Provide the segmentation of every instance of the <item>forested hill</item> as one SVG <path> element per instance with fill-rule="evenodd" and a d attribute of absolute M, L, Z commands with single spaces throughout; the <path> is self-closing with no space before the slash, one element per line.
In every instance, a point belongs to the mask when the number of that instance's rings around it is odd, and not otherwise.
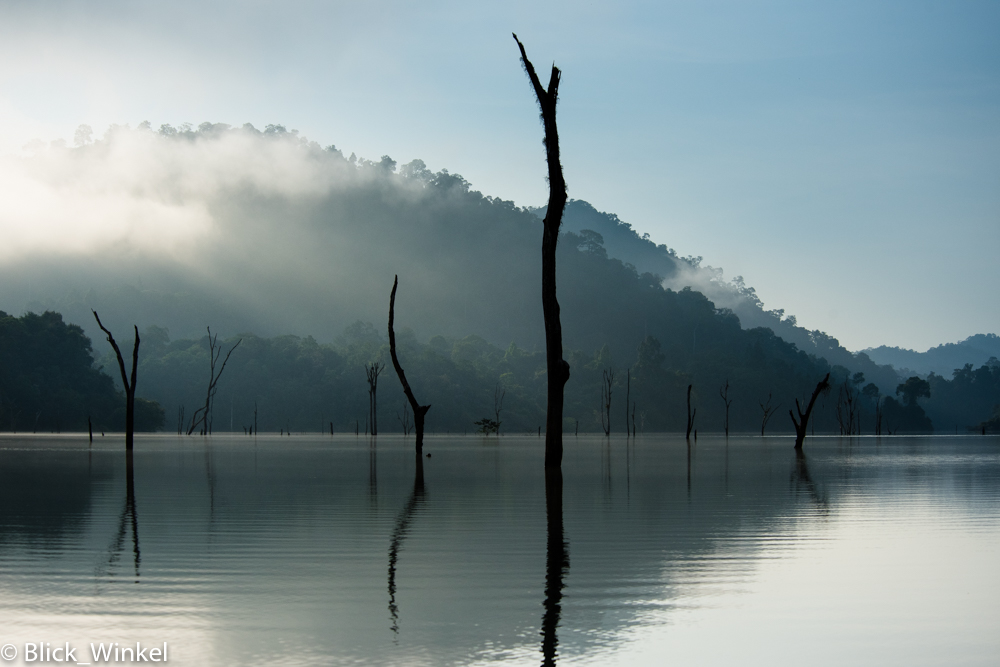
<path fill-rule="evenodd" d="M 926 376 L 932 372 L 945 377 L 951 377 L 954 371 L 968 364 L 978 367 L 986 363 L 992 358 L 1000 358 L 1000 337 L 995 334 L 977 334 L 957 343 L 945 343 L 921 353 L 911 350 L 885 346 L 864 350 L 867 355 L 879 364 L 890 364 L 899 369 L 901 373 L 916 374 Z"/>
<path fill-rule="evenodd" d="M 539 295 L 541 224 L 533 212 L 473 190 L 460 175 L 429 171 L 419 159 L 399 167 L 388 155 L 375 163 L 317 145 L 275 126 L 260 130 L 204 124 L 197 129 L 112 129 L 102 141 L 75 149 L 52 148 L 26 161 L 26 170 L 37 189 L 48 188 L 53 202 L 43 224 L 54 228 L 0 266 L 0 306 L 11 312 L 55 310 L 99 340 L 90 310 L 95 308 L 114 331 L 155 325 L 167 328 L 173 338 L 198 338 L 209 324 L 224 337 L 246 331 L 262 336 L 292 334 L 330 342 L 352 322 L 384 322 L 393 275 L 400 275 L 397 320 L 423 341 L 438 334 L 455 340 L 474 334 L 501 348 L 513 343 L 528 351 L 540 349 L 543 336 Z M 591 352 L 607 346 L 611 364 L 627 366 L 646 336 L 659 341 L 668 368 L 689 371 L 702 361 L 719 366 L 711 381 L 757 347 L 726 303 L 715 303 L 696 291 L 663 287 L 670 264 L 689 272 L 698 266 L 644 240 L 649 255 L 635 266 L 608 256 L 606 247 L 574 222 L 586 203 L 571 204 L 559 258 L 559 290 L 567 348 Z M 894 371 L 850 354 L 825 335 L 813 331 L 799 348 L 864 375 L 889 394 L 898 380 Z M 791 368 L 806 383 L 827 364 L 811 362 Z M 778 316 L 752 309 L 760 320 L 785 337 Z M 731 304 L 746 329 L 755 323 L 740 309 L 745 298 Z M 85 235 L 73 227 L 80 215 L 90 222 Z M 799 358 L 790 350 L 774 350 L 775 358 Z M 752 296 L 752 288 L 730 287 Z"/>
<path fill-rule="evenodd" d="M 726 282 L 721 269 L 703 265 L 701 257 L 682 257 L 666 245 L 658 245 L 613 214 L 599 211 L 584 200 L 570 200 L 564 216 L 564 229 L 579 235 L 590 249 L 602 247 L 608 256 L 635 266 L 637 271 L 653 273 L 663 278 L 663 286 L 675 290 L 690 287 L 708 297 L 717 308 L 728 308 L 738 316 L 743 328 L 767 327 L 787 342 L 795 344 L 799 349 L 849 369 L 872 374 L 875 366 L 893 366 L 904 378 L 914 374 L 925 376 L 932 372 L 951 378 L 953 372 L 971 363 L 975 368 L 983 365 L 992 357 L 1000 357 L 1000 338 L 995 334 L 979 334 L 959 343 L 942 345 L 923 353 L 883 346 L 853 353 L 842 346 L 835 337 L 818 330 L 809 330 L 799 326 L 794 315 L 785 315 L 784 309 L 767 309 L 753 287 L 746 285 L 741 275 Z M 541 218 L 545 213 L 545 207 L 530 209 Z"/>
<path fill-rule="evenodd" d="M 35 237 L 10 240 L 0 267 L 0 307 L 13 312 L 54 310 L 101 341 L 90 311 L 95 308 L 112 331 L 160 331 L 163 382 L 140 385 L 171 414 L 196 389 L 179 389 L 171 340 L 192 353 L 203 346 L 206 325 L 230 340 L 242 333 L 266 340 L 311 341 L 321 346 L 360 329 L 382 335 L 393 277 L 399 274 L 396 326 L 407 330 L 412 364 L 422 359 L 438 390 L 426 399 L 440 408 L 472 390 L 459 378 L 475 369 L 475 401 L 490 403 L 496 384 L 536 388 L 543 337 L 539 290 L 541 220 L 531 211 L 475 191 L 460 175 L 431 171 L 418 159 L 400 167 L 388 155 L 375 163 L 317 145 L 275 126 L 259 130 L 204 124 L 200 128 L 115 129 L 97 143 L 74 149 L 54 147 L 25 161 L 25 178 L 48 197 L 46 215 L 33 221 Z M 631 368 L 639 374 L 633 390 L 652 430 L 674 427 L 687 385 L 694 385 L 701 419 L 720 425 L 723 404 L 717 392 L 729 380 L 739 428 L 748 430 L 758 419 L 760 404 L 787 406 L 808 393 L 828 370 L 843 389 L 893 395 L 900 379 L 892 368 L 852 355 L 820 332 L 807 332 L 813 347 L 792 345 L 765 328 L 748 327 L 731 309 L 676 281 L 701 270 L 696 259 L 684 259 L 641 238 L 648 255 L 636 266 L 608 256 L 607 241 L 574 222 L 586 203 L 573 203 L 559 248 L 559 291 L 575 416 L 585 428 L 594 427 L 603 370 L 616 369 L 619 384 Z M 283 386 L 309 386 L 291 371 L 342 378 L 332 385 L 350 393 L 363 356 L 384 358 L 384 346 L 372 343 L 355 354 L 338 343 L 335 354 L 322 363 L 310 352 L 279 373 L 270 365 L 263 377 L 281 375 Z M 524 388 L 523 427 L 536 421 L 530 390 Z M 752 298 L 752 288 L 715 281 L 714 286 Z M 481 409 L 452 415 L 442 422 L 456 428 Z M 256 400 L 243 382 L 244 395 L 228 397 L 233 406 Z M 795 324 L 772 311 L 772 330 Z M 345 424 L 358 418 L 354 408 L 336 418 Z M 825 411 L 816 428 L 837 421 Z M 300 417 L 314 423 L 319 413 L 311 410 Z M 962 418 L 973 425 L 989 415 Z M 257 392 L 274 391 L 264 380 Z"/>

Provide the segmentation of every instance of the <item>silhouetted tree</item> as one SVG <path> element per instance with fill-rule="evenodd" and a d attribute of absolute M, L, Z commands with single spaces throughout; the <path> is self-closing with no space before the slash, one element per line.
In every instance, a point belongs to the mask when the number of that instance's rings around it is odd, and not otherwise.
<path fill-rule="evenodd" d="M 626 408 L 625 417 L 626 432 L 627 438 L 630 434 L 629 421 L 630 393 L 630 366 L 627 370 L 626 397 Z"/>
<path fill-rule="evenodd" d="M 874 426 L 874 431 L 875 435 L 881 435 L 882 411 L 880 391 L 877 385 L 870 383 L 863 388 L 861 394 L 873 402 L 875 419 Z"/>
<path fill-rule="evenodd" d="M 384 368 L 384 364 L 378 361 L 365 364 L 366 375 L 369 388 L 369 423 L 372 436 L 377 435 L 377 383 L 378 377 Z"/>
<path fill-rule="evenodd" d="M 730 407 L 733 401 L 728 395 L 730 385 L 727 377 L 724 387 L 720 387 L 720 396 L 724 403 L 725 407 L 724 430 L 726 436 L 728 437 L 729 431 L 729 415 Z"/>
<path fill-rule="evenodd" d="M 403 388 L 404 392 L 413 412 L 416 437 L 416 450 L 418 457 L 422 450 L 423 442 L 425 415 L 432 405 L 419 405 L 408 383 L 403 370 L 398 360 L 396 349 L 395 336 L 393 325 L 394 321 L 394 302 L 398 284 L 398 276 L 395 276 L 390 298 L 388 329 L 391 359 L 395 370 Z"/>
<path fill-rule="evenodd" d="M 542 254 L 542 301 L 545 330 L 547 369 L 547 391 L 545 468 L 550 469 L 561 468 L 564 397 L 565 386 L 570 374 L 569 364 L 563 358 L 562 337 L 559 305 L 556 294 L 556 250 L 561 222 L 567 199 L 566 186 L 559 157 L 559 148 L 556 118 L 556 109 L 561 72 L 553 64 L 547 91 L 543 88 L 522 44 L 514 33 L 521 55 L 521 61 L 530 80 L 539 105 L 544 126 L 549 188 L 549 197 L 543 225 Z"/>
<path fill-rule="evenodd" d="M 798 413 L 798 420 L 793 412 L 789 409 L 789 413 L 796 431 L 795 449 L 801 449 L 805 438 L 808 421 L 816 400 L 821 393 L 828 390 L 830 386 L 829 379 L 830 374 L 828 372 L 822 381 L 819 382 L 813 392 L 805 412 L 803 412 L 797 398 L 795 399 L 796 409 Z"/>
<path fill-rule="evenodd" d="M 241 343 L 242 339 L 238 340 L 230 349 L 216 374 L 216 365 L 221 354 L 222 346 L 217 343 L 218 333 L 213 337 L 209 327 L 207 327 L 209 348 L 210 374 L 210 380 L 207 388 L 205 405 L 197 409 L 193 415 L 187 435 L 191 435 L 194 430 L 200 425 L 202 427 L 200 432 L 203 436 L 211 432 L 212 420 L 212 410 L 214 406 L 214 398 L 217 392 L 217 385 L 232 353 Z"/>
<path fill-rule="evenodd" d="M 502 387 L 499 383 L 496 384 L 494 395 L 494 411 L 497 436 L 499 432 L 502 422 L 500 418 L 501 412 L 503 408 L 503 403 L 506 393 L 506 388 Z"/>
<path fill-rule="evenodd" d="M 102 323 L 96 311 L 91 310 L 100 328 L 104 332 L 116 355 L 126 396 L 126 422 L 125 426 L 126 450 L 131 452 L 134 441 L 135 389 L 137 377 L 138 353 L 140 339 L 137 327 L 134 325 L 135 336 L 132 360 L 132 368 L 130 378 L 126 373 L 125 363 L 120 350 L 112 334 Z"/>
<path fill-rule="evenodd" d="M 931 398 L 930 385 L 927 381 L 915 376 L 909 378 L 903 383 L 898 385 L 896 389 L 896 396 L 902 396 L 904 406 L 917 405 L 917 399 L 922 397 Z"/>
<path fill-rule="evenodd" d="M 693 428 L 697 410 L 692 411 L 691 404 L 691 394 L 693 385 L 689 384 L 687 388 L 687 415 L 686 438 L 690 438 Z"/>
<path fill-rule="evenodd" d="M 602 400 L 601 411 L 602 426 L 606 436 L 610 435 L 611 424 L 610 420 L 612 389 L 615 376 L 614 368 L 609 368 L 602 371 Z"/>
<path fill-rule="evenodd" d="M 771 406 L 772 393 L 769 393 L 766 403 L 758 402 L 762 411 L 761 434 L 762 438 L 765 434 L 765 429 L 768 422 L 780 405 Z"/>

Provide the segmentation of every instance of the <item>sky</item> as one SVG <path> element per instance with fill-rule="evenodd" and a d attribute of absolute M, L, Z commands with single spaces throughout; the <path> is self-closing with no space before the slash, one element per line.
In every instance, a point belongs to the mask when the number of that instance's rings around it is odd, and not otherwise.
<path fill-rule="evenodd" d="M 767 308 L 782 308 L 806 328 L 824 330 L 852 350 L 885 344 L 922 350 L 977 333 L 1000 332 L 1000 262 L 1000 4 L 987 2 L 506 2 L 192 2 L 0 0 L 0 153 L 16 156 L 38 141 L 73 140 L 76 127 L 87 123 L 100 137 L 110 125 L 228 123 L 281 124 L 319 143 L 374 160 L 388 154 L 401 164 L 420 157 L 431 169 L 458 172 L 479 191 L 524 205 L 543 205 L 547 196 L 542 129 L 511 31 L 518 33 L 536 67 L 545 72 L 553 62 L 563 70 L 558 126 L 569 196 L 588 201 L 683 255 L 694 255 L 755 287 Z"/>

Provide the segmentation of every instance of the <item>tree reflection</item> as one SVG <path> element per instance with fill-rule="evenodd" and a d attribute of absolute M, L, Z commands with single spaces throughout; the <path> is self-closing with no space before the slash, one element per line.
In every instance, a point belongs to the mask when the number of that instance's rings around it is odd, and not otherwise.
<path fill-rule="evenodd" d="M 131 527 L 134 571 L 137 584 L 140 573 L 141 554 L 138 533 L 138 526 L 136 510 L 134 476 L 133 454 L 132 450 L 126 450 L 126 462 L 127 474 L 125 503 L 119 518 L 118 530 L 109 550 L 108 564 L 109 572 L 120 559 L 120 555 L 124 547 L 126 534 Z"/>
<path fill-rule="evenodd" d="M 416 461 L 415 478 L 412 492 L 406 504 L 397 518 L 390 542 L 388 565 L 388 578 L 389 608 L 391 621 L 391 630 L 398 635 L 399 627 L 398 622 L 399 618 L 396 600 L 396 569 L 400 550 L 403 542 L 409 531 L 411 521 L 417 509 L 425 500 L 423 461 L 421 454 L 418 450 L 415 455 Z"/>
<path fill-rule="evenodd" d="M 546 574 L 544 609 L 541 626 L 543 666 L 555 666 L 558 652 L 558 637 L 557 632 L 560 620 L 562 592 L 565 586 L 564 579 L 569 569 L 569 561 L 568 544 L 564 537 L 562 502 L 563 496 L 563 480 L 560 468 L 547 468 L 546 473 L 546 501 L 547 535 Z"/>
<path fill-rule="evenodd" d="M 811 477 L 804 452 L 800 448 L 795 450 L 795 454 L 796 460 L 792 475 L 792 480 L 796 487 L 800 485 L 806 489 L 816 506 L 824 511 L 828 509 L 828 503 L 825 494 L 820 494 L 815 483 Z"/>

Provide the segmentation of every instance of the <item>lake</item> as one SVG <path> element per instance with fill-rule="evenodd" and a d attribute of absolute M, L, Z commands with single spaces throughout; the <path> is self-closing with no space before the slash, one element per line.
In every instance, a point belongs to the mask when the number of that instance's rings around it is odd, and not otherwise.
<path fill-rule="evenodd" d="M 0 436 L 0 642 L 7 664 L 33 664 L 31 651 L 74 650 L 75 662 L 92 662 L 91 644 L 163 651 L 175 664 L 364 665 L 663 665 L 996 665 L 1000 656 L 1000 437 L 808 437 L 800 458 L 787 437 L 703 437 L 690 445 L 678 436 L 567 437 L 561 491 L 543 476 L 543 440 L 535 436 L 427 436 L 424 459 L 414 457 L 412 438 L 348 436 L 138 436 L 129 477 L 122 437 Z"/>

